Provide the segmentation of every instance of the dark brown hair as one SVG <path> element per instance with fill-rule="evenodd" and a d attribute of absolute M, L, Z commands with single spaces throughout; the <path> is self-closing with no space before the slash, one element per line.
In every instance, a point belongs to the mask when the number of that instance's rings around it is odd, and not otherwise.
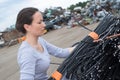
<path fill-rule="evenodd" d="M 38 11 L 40 11 L 36 8 L 30 7 L 22 9 L 22 10 L 18 13 L 16 22 L 15 26 L 17 30 L 25 34 L 26 32 L 26 31 L 23 26 L 25 25 L 23 24 L 27 24 L 30 25 L 32 23 L 33 19 L 33 15 Z"/>

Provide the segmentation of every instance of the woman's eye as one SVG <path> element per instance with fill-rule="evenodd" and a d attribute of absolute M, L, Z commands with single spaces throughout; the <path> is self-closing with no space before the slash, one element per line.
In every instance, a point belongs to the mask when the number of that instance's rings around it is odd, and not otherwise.
<path fill-rule="evenodd" d="M 37 23 L 40 24 L 44 21 L 40 21 L 40 22 Z"/>
<path fill-rule="evenodd" d="M 43 22 L 38 22 L 40 24 Z"/>
<path fill-rule="evenodd" d="M 44 21 L 39 21 L 41 22 L 37 22 L 40 24 Z"/>

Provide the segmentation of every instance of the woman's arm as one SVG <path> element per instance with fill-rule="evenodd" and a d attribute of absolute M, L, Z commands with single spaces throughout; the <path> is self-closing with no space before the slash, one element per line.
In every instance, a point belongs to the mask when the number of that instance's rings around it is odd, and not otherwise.
<path fill-rule="evenodd" d="M 43 42 L 43 43 L 47 49 L 50 54 L 57 57 L 64 58 L 68 57 L 74 48 L 70 47 L 72 48 L 62 48 L 56 47 L 56 46 L 51 44 L 45 40 L 43 39 L 42 38 Z M 41 42 L 42 42 L 42 41 L 41 40 Z"/>

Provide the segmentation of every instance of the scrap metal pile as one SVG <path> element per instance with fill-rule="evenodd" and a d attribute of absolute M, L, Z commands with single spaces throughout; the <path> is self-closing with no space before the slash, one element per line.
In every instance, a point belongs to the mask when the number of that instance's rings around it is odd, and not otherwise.
<path fill-rule="evenodd" d="M 70 56 L 66 59 L 63 62 L 59 67 L 52 75 L 48 80 L 61 80 L 63 76 L 67 79 L 70 80 L 120 80 L 120 18 L 112 15 L 107 15 L 100 23 L 94 31 L 89 34 L 81 41 L 80 42 Z"/>

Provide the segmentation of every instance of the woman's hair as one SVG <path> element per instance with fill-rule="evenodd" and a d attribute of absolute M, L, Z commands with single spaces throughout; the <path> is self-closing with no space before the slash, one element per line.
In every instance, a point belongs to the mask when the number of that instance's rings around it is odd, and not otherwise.
<path fill-rule="evenodd" d="M 38 11 L 40 11 L 36 8 L 30 7 L 22 9 L 19 13 L 18 13 L 16 22 L 15 26 L 17 30 L 25 34 L 26 32 L 25 27 L 24 29 L 24 24 L 26 24 L 30 25 L 32 23 L 33 19 L 33 15 Z"/>

